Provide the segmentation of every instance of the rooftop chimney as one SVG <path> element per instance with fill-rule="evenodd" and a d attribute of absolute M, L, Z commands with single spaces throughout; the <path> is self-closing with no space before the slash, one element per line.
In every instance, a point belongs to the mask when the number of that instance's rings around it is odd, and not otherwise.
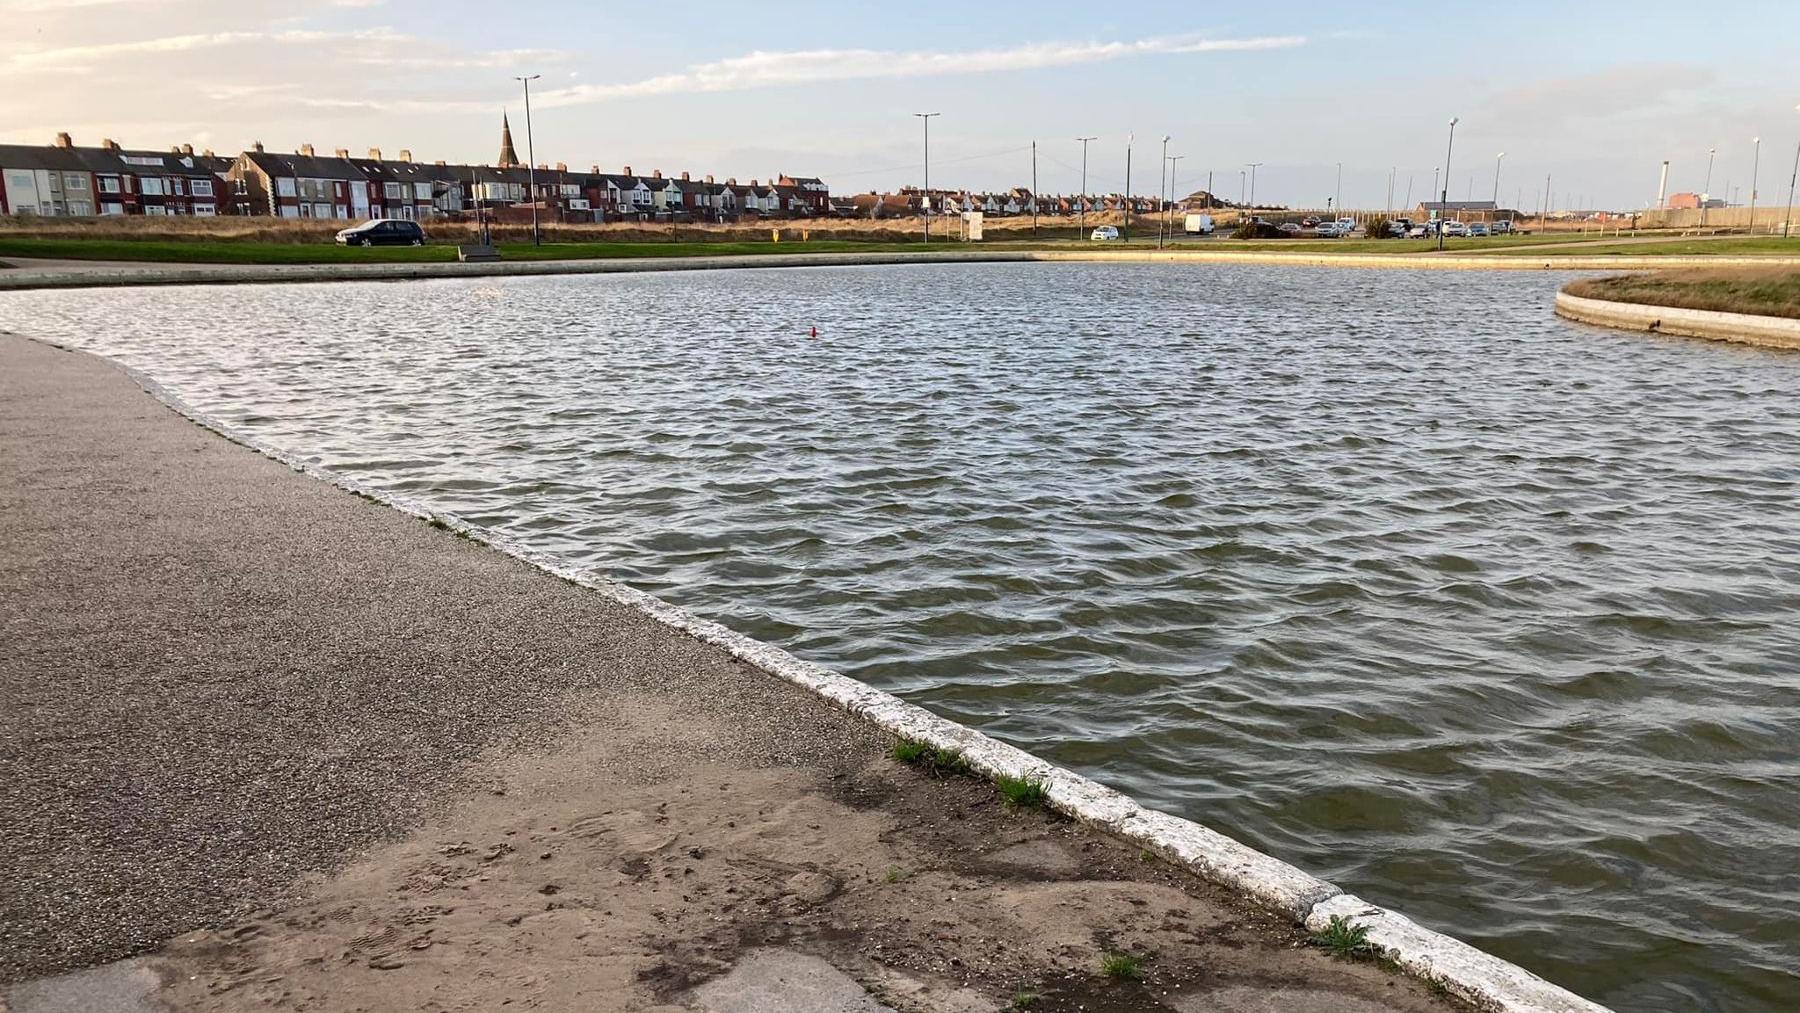
<path fill-rule="evenodd" d="M 653 169 L 652 177 L 657 179 L 661 179 L 663 175 L 660 169 Z"/>
<path fill-rule="evenodd" d="M 622 175 L 629 176 L 633 175 L 632 168 L 628 165 L 623 166 Z"/>
<path fill-rule="evenodd" d="M 118 152 L 119 148 L 118 143 L 112 139 L 106 138 L 101 143 L 101 147 L 106 150 Z"/>
<path fill-rule="evenodd" d="M 447 165 L 446 161 L 439 160 L 434 163 L 436 166 L 443 167 Z"/>
<path fill-rule="evenodd" d="M 713 175 L 709 174 L 704 177 L 704 181 L 708 184 L 713 184 L 715 181 Z"/>
<path fill-rule="evenodd" d="M 191 143 L 184 143 L 181 147 L 183 156 L 192 156 L 194 153 L 193 147 Z"/>
<path fill-rule="evenodd" d="M 594 175 L 600 175 L 601 173 L 600 167 L 596 164 L 595 164 L 590 167 L 590 172 Z"/>
<path fill-rule="evenodd" d="M 367 154 L 367 158 L 378 161 L 382 159 L 381 149 L 373 147 L 368 149 Z"/>
<path fill-rule="evenodd" d="M 304 143 L 298 149 L 297 154 L 308 157 L 313 157 L 316 153 L 313 145 L 309 143 Z"/>
<path fill-rule="evenodd" d="M 758 179 L 752 178 L 750 182 L 751 187 L 758 186 Z"/>
<path fill-rule="evenodd" d="M 61 148 L 69 148 L 73 147 L 71 135 L 67 132 L 58 132 L 55 137 L 55 146 Z"/>
<path fill-rule="evenodd" d="M 344 159 L 349 157 L 348 149 L 342 148 L 337 148 L 334 153 L 337 158 Z"/>
<path fill-rule="evenodd" d="M 263 143 L 259 141 L 253 141 L 252 150 L 257 153 L 263 153 L 265 149 Z"/>
<path fill-rule="evenodd" d="M 203 156 L 207 158 L 212 158 L 216 157 L 215 151 L 210 148 L 203 149 Z"/>
<path fill-rule="evenodd" d="M 182 153 L 180 145 L 171 145 L 170 150 L 170 154 L 181 155 Z"/>
<path fill-rule="evenodd" d="M 680 176 L 681 181 L 690 181 L 690 176 L 688 171 L 683 171 Z"/>
<path fill-rule="evenodd" d="M 735 177 L 728 177 L 726 181 L 726 185 L 736 185 Z"/>
<path fill-rule="evenodd" d="M 410 163 L 413 161 L 412 152 L 408 149 L 400 149 L 398 153 L 400 161 Z"/>
<path fill-rule="evenodd" d="M 567 172 L 567 166 L 565 162 L 559 162 L 555 163 L 555 167 L 558 172 Z"/>
<path fill-rule="evenodd" d="M 546 163 L 540 163 L 535 167 L 539 171 L 548 171 L 549 167 Z"/>

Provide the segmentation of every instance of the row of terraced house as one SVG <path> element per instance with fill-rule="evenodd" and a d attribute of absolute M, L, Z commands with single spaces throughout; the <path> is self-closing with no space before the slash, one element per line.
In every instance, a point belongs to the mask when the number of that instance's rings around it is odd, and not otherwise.
<path fill-rule="evenodd" d="M 357 158 L 343 148 L 323 156 L 306 144 L 289 154 L 267 151 L 260 142 L 233 158 L 178 145 L 168 151 L 125 149 L 109 139 L 97 147 L 77 147 L 66 132 L 48 146 L 0 145 L 0 213 L 52 216 L 126 215 L 249 215 L 296 219 L 424 219 L 480 213 L 498 216 L 536 211 L 547 222 L 661 219 L 704 221 L 823 216 L 832 213 L 827 185 L 817 178 L 782 175 L 767 181 L 689 177 L 689 173 L 636 175 L 628 165 L 619 173 L 570 170 L 565 164 L 526 166 L 514 154 L 509 127 L 503 120 L 501 153 L 493 166 L 416 161 L 408 149 L 389 160 L 376 148 Z"/>

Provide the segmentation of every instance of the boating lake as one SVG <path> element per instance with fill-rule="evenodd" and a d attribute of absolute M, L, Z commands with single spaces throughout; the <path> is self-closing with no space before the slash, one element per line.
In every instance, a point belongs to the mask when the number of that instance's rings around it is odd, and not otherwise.
<path fill-rule="evenodd" d="M 306 285 L 60 291 L 0 294 L 0 327 L 116 357 L 246 434 L 647 590 L 1193 818 L 1625 1012 L 1792 1010 L 1800 982 L 1800 354 L 1607 331 L 1555 320 L 1549 307 L 1564 274 L 1133 264 L 919 265 Z"/>

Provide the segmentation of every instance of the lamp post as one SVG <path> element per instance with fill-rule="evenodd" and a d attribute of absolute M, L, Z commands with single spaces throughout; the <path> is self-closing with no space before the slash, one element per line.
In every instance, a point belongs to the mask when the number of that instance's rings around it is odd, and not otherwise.
<path fill-rule="evenodd" d="M 1501 168 L 1501 162 L 1505 156 L 1505 152 L 1501 152 L 1496 155 L 1496 167 L 1494 177 L 1493 200 L 1495 214 L 1497 215 L 1498 210 L 1498 201 L 1499 183 Z"/>
<path fill-rule="evenodd" d="M 1086 237 L 1085 220 L 1085 213 L 1088 202 L 1087 171 L 1087 163 L 1088 143 L 1098 138 L 1092 136 L 1076 138 L 1082 145 L 1081 197 L 1078 212 L 1078 239 Z"/>
<path fill-rule="evenodd" d="M 1177 162 L 1186 157 L 1181 155 L 1167 156 L 1169 184 L 1172 198 L 1172 191 L 1175 187 L 1175 171 Z M 1172 218 L 1173 210 L 1171 198 L 1169 206 L 1164 215 L 1168 220 L 1168 229 L 1172 242 L 1173 232 L 1173 222 Z"/>
<path fill-rule="evenodd" d="M 523 85 L 527 126 L 528 152 L 528 188 L 532 211 L 532 233 L 534 246 L 541 245 L 538 211 L 538 196 L 535 187 L 535 157 L 532 127 L 532 120 L 529 96 L 529 85 L 531 81 L 539 79 L 541 75 L 515 76 Z"/>
<path fill-rule="evenodd" d="M 1707 208 L 1710 198 L 1710 179 L 1716 154 L 1716 148 L 1709 148 L 1706 175 L 1700 202 L 1700 225 L 1705 227 L 1707 219 Z"/>
<path fill-rule="evenodd" d="M 1341 193 L 1342 161 L 1336 163 L 1336 182 L 1334 190 L 1334 203 L 1341 213 L 1342 208 Z"/>
<path fill-rule="evenodd" d="M 1783 224 L 1783 239 L 1789 238 L 1794 204 L 1796 180 L 1800 178 L 1800 142 L 1797 141 L 1794 165 L 1790 175 L 1790 187 L 1787 205 L 1787 211 Z M 1795 105 L 1796 112 L 1800 112 L 1800 105 Z"/>
<path fill-rule="evenodd" d="M 1134 141 L 1134 133 L 1128 133 L 1125 174 L 1124 210 L 1122 239 L 1126 242 L 1130 242 L 1130 229 L 1132 204 L 1131 179 L 1132 148 Z"/>
<path fill-rule="evenodd" d="M 1249 200 L 1252 211 L 1255 205 L 1255 180 L 1257 167 L 1265 163 L 1255 162 L 1246 164 L 1250 171 L 1249 180 Z"/>
<path fill-rule="evenodd" d="M 1161 160 L 1159 164 L 1161 179 L 1159 186 L 1159 198 L 1163 203 L 1164 215 L 1159 215 L 1158 228 L 1158 249 L 1164 248 L 1169 216 L 1167 211 L 1169 186 L 1168 177 L 1168 158 L 1167 149 L 1170 135 L 1165 135 L 1161 138 L 1162 146 Z"/>
<path fill-rule="evenodd" d="M 923 240 L 927 245 L 930 240 L 930 219 L 933 211 L 929 186 L 929 119 L 942 114 L 936 111 L 926 113 L 913 113 L 915 117 L 921 118 L 923 126 L 923 151 L 924 179 L 922 207 L 923 213 Z"/>
<path fill-rule="evenodd" d="M 1753 167 L 1749 208 L 1749 221 L 1747 229 L 1747 235 L 1753 235 L 1754 229 L 1756 202 L 1758 194 L 1757 189 L 1759 170 L 1760 146 L 1760 136 L 1753 138 Z"/>
<path fill-rule="evenodd" d="M 1449 131 L 1443 177 L 1444 179 L 1441 200 L 1440 214 L 1447 209 L 1448 199 L 1448 184 L 1454 138 L 1454 129 L 1460 119 L 1452 117 L 1449 122 Z M 1437 247 L 1440 252 L 1444 249 L 1444 235 L 1441 221 L 1437 229 Z"/>

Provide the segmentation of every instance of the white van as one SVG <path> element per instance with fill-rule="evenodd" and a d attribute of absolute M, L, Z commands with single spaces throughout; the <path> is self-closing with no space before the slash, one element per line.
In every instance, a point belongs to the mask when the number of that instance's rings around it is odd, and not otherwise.
<path fill-rule="evenodd" d="M 1213 233 L 1215 227 L 1213 219 L 1210 215 L 1202 214 L 1189 214 L 1185 216 L 1184 233 L 1191 235 L 1209 235 Z"/>

